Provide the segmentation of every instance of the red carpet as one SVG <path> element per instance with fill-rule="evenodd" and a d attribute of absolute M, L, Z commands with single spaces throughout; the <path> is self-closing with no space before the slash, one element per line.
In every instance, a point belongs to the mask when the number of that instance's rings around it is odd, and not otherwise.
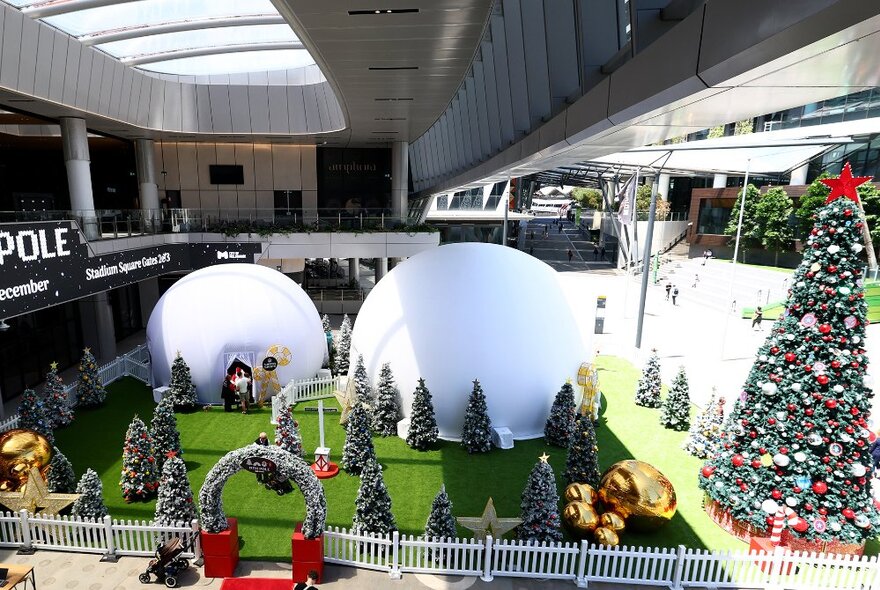
<path fill-rule="evenodd" d="M 225 578 L 220 586 L 220 590 L 292 590 L 293 584 L 290 579 L 282 578 Z"/>

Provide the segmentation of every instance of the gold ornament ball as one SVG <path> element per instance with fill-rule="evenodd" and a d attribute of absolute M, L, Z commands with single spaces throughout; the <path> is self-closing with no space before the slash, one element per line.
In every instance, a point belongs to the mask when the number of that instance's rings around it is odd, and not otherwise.
<path fill-rule="evenodd" d="M 652 531 L 668 523 L 676 513 L 677 501 L 673 485 L 663 474 L 650 464 L 636 460 L 625 460 L 615 464 L 603 474 L 598 491 L 599 497 L 607 511 L 616 513 L 624 518 L 627 527 L 639 531 Z"/>
<path fill-rule="evenodd" d="M 563 510 L 563 522 L 574 537 L 583 538 L 587 536 L 596 529 L 599 523 L 599 517 L 593 507 L 585 502 L 579 501 L 574 501 L 567 504 Z"/>
<path fill-rule="evenodd" d="M 607 546 L 617 546 L 619 543 L 619 538 L 617 534 L 614 530 L 604 527 L 597 527 L 594 532 L 594 537 L 597 543 Z"/>
<path fill-rule="evenodd" d="M 0 437 L 0 491 L 15 491 L 27 481 L 30 470 L 36 467 L 45 479 L 47 475 L 52 455 L 52 447 L 44 436 L 34 431 L 25 429 L 15 429 L 2 433 Z"/>
<path fill-rule="evenodd" d="M 564 494 L 565 502 L 584 502 L 593 506 L 598 498 L 598 497 L 596 492 L 591 485 L 580 483 L 573 483 L 566 487 Z"/>
<path fill-rule="evenodd" d="M 610 529 L 618 533 L 625 531 L 625 521 L 620 515 L 614 512 L 606 512 L 600 516 L 600 527 Z"/>

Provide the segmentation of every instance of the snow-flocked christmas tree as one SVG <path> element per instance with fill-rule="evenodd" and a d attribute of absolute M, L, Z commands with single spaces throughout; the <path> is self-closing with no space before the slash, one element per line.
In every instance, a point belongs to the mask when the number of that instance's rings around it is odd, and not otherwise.
<path fill-rule="evenodd" d="M 154 496 L 158 485 L 159 474 L 155 460 L 152 440 L 143 421 L 136 415 L 131 422 L 127 431 L 123 451 L 123 461 L 121 475 L 119 484 L 125 501 L 145 500 Z"/>
<path fill-rule="evenodd" d="M 598 458 L 598 448 L 594 426 L 589 416 L 578 414 L 575 427 L 575 432 L 570 444 L 566 461 L 566 469 L 564 473 L 564 478 L 568 484 L 575 483 L 586 483 L 594 487 L 598 485 L 600 477 L 600 472 Z"/>
<path fill-rule="evenodd" d="M 327 342 L 327 350 L 326 350 L 323 364 L 323 368 L 333 368 L 335 347 L 332 336 L 332 329 L 329 316 L 325 313 L 322 317 L 322 326 Z"/>
<path fill-rule="evenodd" d="M 343 447 L 342 466 L 347 472 L 355 475 L 360 474 L 366 463 L 375 457 L 375 452 L 370 432 L 367 414 L 362 404 L 356 402 L 346 425 L 346 439 Z"/>
<path fill-rule="evenodd" d="M 49 492 L 67 494 L 74 493 L 77 486 L 77 482 L 73 467 L 69 461 L 56 446 L 53 450 L 53 455 L 51 460 L 47 477 L 47 485 Z"/>
<path fill-rule="evenodd" d="M 53 430 L 67 426 L 72 423 L 74 416 L 73 410 L 68 404 L 67 396 L 64 391 L 63 383 L 57 372 L 57 363 L 53 362 L 46 376 L 43 399 L 44 409 L 44 413 L 49 425 Z"/>
<path fill-rule="evenodd" d="M 650 408 L 657 408 L 661 406 L 661 387 L 660 364 L 658 355 L 656 349 L 652 349 L 651 354 L 643 370 L 642 376 L 639 380 L 637 390 L 635 394 L 635 404 Z"/>
<path fill-rule="evenodd" d="M 573 388 L 570 380 L 565 383 L 557 394 L 553 403 L 545 425 L 544 434 L 546 443 L 559 447 L 568 448 L 574 430 L 576 418 L 576 411 Z"/>
<path fill-rule="evenodd" d="M 150 435 L 152 439 L 157 470 L 161 471 L 166 460 L 171 456 L 182 457 L 180 438 L 173 406 L 170 398 L 166 396 L 155 406 L 150 428 Z"/>
<path fill-rule="evenodd" d="M 80 495 L 73 504 L 72 509 L 72 515 L 84 518 L 100 519 L 108 515 L 108 510 L 104 502 L 102 482 L 95 471 L 89 467 L 80 479 L 76 487 L 76 493 Z"/>
<path fill-rule="evenodd" d="M 363 406 L 371 422 L 373 405 L 374 401 L 372 388 L 362 355 L 358 355 L 358 358 L 353 376 L 355 396 L 355 402 Z"/>
<path fill-rule="evenodd" d="M 445 485 L 443 485 L 433 500 L 431 508 L 425 527 L 424 535 L 426 539 L 439 538 L 455 539 L 457 535 L 456 522 L 453 512 L 452 504 L 445 489 Z"/>
<path fill-rule="evenodd" d="M 106 392 L 98 374 L 97 362 L 94 356 L 88 347 L 84 349 L 78 368 L 79 374 L 76 389 L 77 406 L 90 408 L 102 405 L 106 399 Z"/>
<path fill-rule="evenodd" d="M 872 393 L 864 382 L 868 359 L 864 350 L 867 315 L 862 272 L 863 228 L 855 186 L 869 179 L 852 177 L 848 163 L 839 178 L 821 181 L 833 188 L 826 204 L 816 211 L 815 224 L 806 241 L 803 260 L 793 277 L 784 312 L 758 350 L 752 368 L 727 422 L 716 454 L 704 464 L 699 477 L 700 487 L 735 520 L 769 532 L 769 521 L 779 508 L 789 506 L 799 518 L 786 532 L 794 537 L 819 542 L 858 544 L 877 536 L 880 519 L 870 492 L 872 462 L 868 447 L 868 430 Z"/>
<path fill-rule="evenodd" d="M 399 393 L 395 385 L 390 363 L 384 363 L 381 368 L 372 415 L 372 428 L 379 436 L 395 436 L 397 432 L 397 423 L 400 419 L 400 408 Z"/>
<path fill-rule="evenodd" d="M 45 410 L 43 402 L 32 389 L 25 389 L 22 395 L 22 399 L 19 405 L 18 410 L 19 419 L 18 424 L 19 428 L 32 430 L 42 435 L 48 440 L 50 444 L 54 444 L 54 433 L 45 414 Z"/>
<path fill-rule="evenodd" d="M 661 406 L 660 423 L 666 428 L 678 431 L 683 431 L 688 429 L 690 425 L 690 409 L 689 386 L 685 370 L 682 365 L 679 370 L 668 393 Z"/>
<path fill-rule="evenodd" d="M 172 364 L 171 371 L 171 377 L 168 391 L 166 397 L 170 398 L 175 410 L 181 411 L 187 411 L 196 408 L 198 404 L 198 400 L 195 386 L 193 383 L 190 369 L 179 350 Z"/>
<path fill-rule="evenodd" d="M 347 314 L 343 318 L 339 332 L 339 341 L 336 347 L 335 364 L 335 371 L 336 375 L 346 376 L 349 372 L 351 336 L 351 322 Z"/>
<path fill-rule="evenodd" d="M 424 378 L 420 378 L 416 389 L 414 393 L 406 442 L 411 448 L 424 451 L 430 448 L 437 442 L 439 433 L 430 392 L 426 386 Z"/>
<path fill-rule="evenodd" d="M 394 517 L 392 513 L 392 503 L 382 473 L 382 469 L 374 457 L 371 457 L 363 467 L 360 477 L 360 484 L 355 502 L 356 510 L 353 518 L 352 533 L 361 535 L 373 533 L 379 535 L 384 535 L 397 529 Z"/>
<path fill-rule="evenodd" d="M 701 459 L 707 459 L 712 456 L 714 447 L 717 443 L 721 432 L 724 418 L 724 397 L 719 397 L 713 386 L 711 398 L 705 408 L 697 416 L 691 426 L 688 437 L 683 445 L 684 450 Z"/>
<path fill-rule="evenodd" d="M 155 523 L 166 526 L 179 523 L 188 524 L 198 516 L 190 484 L 188 480 L 186 467 L 183 460 L 176 456 L 168 459 L 162 469 L 157 501 L 155 509 Z"/>
<path fill-rule="evenodd" d="M 561 522 L 559 512 L 559 498 L 553 469 L 547 461 L 548 457 L 544 453 L 533 468 L 521 496 L 521 523 L 518 528 L 518 540 L 537 543 L 544 542 L 557 542 L 562 540 Z M 585 421 L 589 422 L 589 418 L 584 417 Z"/>
<path fill-rule="evenodd" d="M 299 431 L 298 424 L 293 416 L 293 407 L 288 405 L 279 410 L 277 422 L 275 429 L 275 443 L 283 449 L 291 453 L 301 459 L 304 455 L 302 437 Z"/>
<path fill-rule="evenodd" d="M 479 382 L 476 378 L 473 382 L 473 388 L 466 407 L 461 439 L 461 444 L 469 454 L 490 451 L 492 447 L 491 436 L 491 424 L 486 403 L 486 399 Z"/>

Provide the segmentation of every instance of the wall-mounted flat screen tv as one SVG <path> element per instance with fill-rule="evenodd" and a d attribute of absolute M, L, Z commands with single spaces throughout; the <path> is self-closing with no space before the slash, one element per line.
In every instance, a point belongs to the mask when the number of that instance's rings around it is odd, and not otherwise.
<path fill-rule="evenodd" d="M 235 185 L 239 185 L 244 184 L 243 171 L 243 166 L 239 165 L 209 165 L 210 184 Z"/>

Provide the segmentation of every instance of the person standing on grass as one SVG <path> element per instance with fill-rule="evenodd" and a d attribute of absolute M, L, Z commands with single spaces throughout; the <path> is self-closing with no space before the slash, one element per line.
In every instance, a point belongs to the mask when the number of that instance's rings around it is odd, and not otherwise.
<path fill-rule="evenodd" d="M 762 307 L 758 306 L 755 310 L 752 321 L 752 329 L 754 330 L 756 325 L 758 326 L 758 330 L 761 331 L 763 330 L 761 323 L 763 318 L 763 314 Z"/>
<path fill-rule="evenodd" d="M 671 295 L 673 304 L 674 306 L 677 305 L 676 299 L 679 294 L 679 290 L 677 286 L 673 286 Z"/>
<path fill-rule="evenodd" d="M 249 385 L 251 381 L 246 372 L 242 371 L 239 377 L 235 382 L 235 386 L 240 400 L 241 414 L 248 414 L 249 396 Z"/>

